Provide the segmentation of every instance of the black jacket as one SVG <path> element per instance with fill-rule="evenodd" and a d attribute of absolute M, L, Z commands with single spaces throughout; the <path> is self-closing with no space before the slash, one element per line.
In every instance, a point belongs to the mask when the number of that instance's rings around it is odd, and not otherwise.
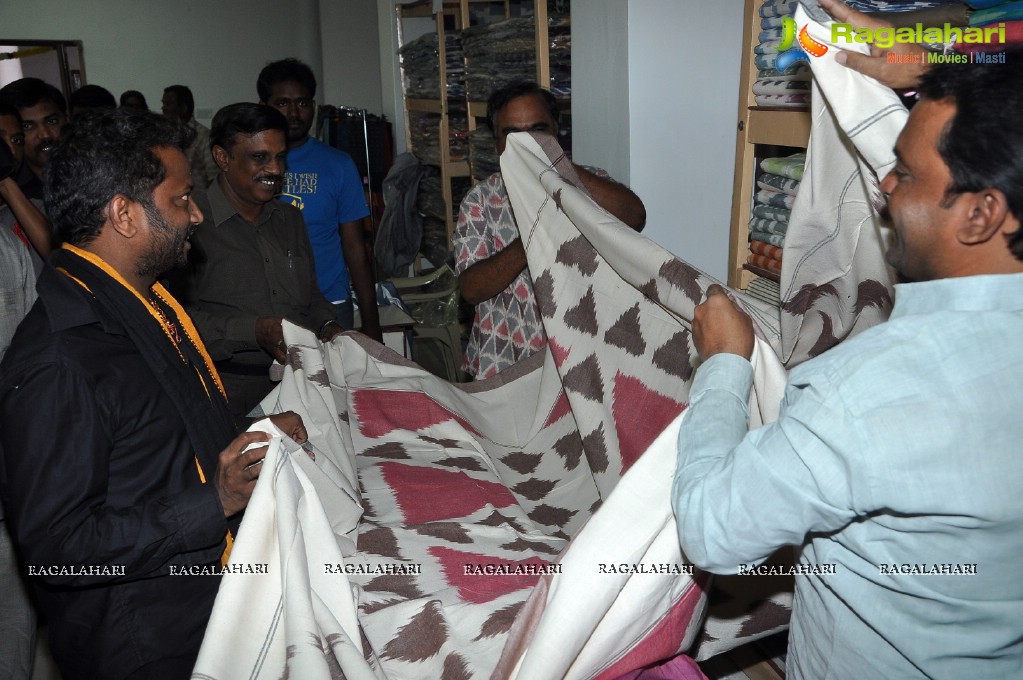
<path fill-rule="evenodd" d="M 216 460 L 201 460 L 209 484 L 202 483 L 183 421 L 148 364 L 117 321 L 72 280 L 47 265 L 38 282 L 39 300 L 20 326 L 0 367 L 0 493 L 19 555 L 49 627 L 50 643 L 65 680 L 76 678 L 123 678 L 140 670 L 150 677 L 171 677 L 193 665 L 220 581 L 219 576 L 171 576 L 172 566 L 219 564 L 227 526 L 212 480 Z M 184 362 L 177 370 L 192 371 Z"/>

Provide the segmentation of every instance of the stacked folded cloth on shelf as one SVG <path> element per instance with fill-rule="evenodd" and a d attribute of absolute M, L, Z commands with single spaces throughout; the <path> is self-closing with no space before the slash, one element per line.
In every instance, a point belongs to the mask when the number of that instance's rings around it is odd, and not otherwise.
<path fill-rule="evenodd" d="M 536 51 L 534 17 L 508 19 L 503 21 L 466 28 L 462 32 L 462 47 L 466 60 L 465 85 L 469 100 L 485 101 L 493 90 L 508 84 L 524 80 L 536 80 Z"/>
<path fill-rule="evenodd" d="M 756 195 L 749 225 L 750 237 L 750 251 L 747 264 L 780 277 L 784 242 L 792 207 L 803 174 L 806 157 L 805 153 L 799 153 L 788 157 L 764 159 L 760 164 L 761 174 L 757 180 L 759 189 Z"/>
<path fill-rule="evenodd" d="M 842 0 L 851 8 L 861 12 L 870 13 L 899 12 L 934 8 L 942 5 L 959 3 L 961 0 Z"/>
<path fill-rule="evenodd" d="M 410 141 L 414 154 L 424 164 L 440 165 L 441 161 L 440 140 L 440 132 L 441 114 L 412 110 L 408 112 Z M 449 107 L 448 118 L 448 132 L 449 160 L 454 161 L 466 160 L 468 150 L 468 120 L 464 108 Z"/>
<path fill-rule="evenodd" d="M 967 4 L 974 9 L 969 18 L 969 27 L 986 28 L 996 27 L 1000 29 L 999 41 L 995 43 L 959 43 L 957 50 L 967 53 L 1002 51 L 1007 48 L 1023 46 L 1023 1 L 1017 0 L 1008 1 L 1000 0 L 970 0 Z"/>
<path fill-rule="evenodd" d="M 757 79 L 752 88 L 756 105 L 761 106 L 788 108 L 805 108 L 809 103 L 811 83 L 811 74 L 808 65 L 803 61 L 798 61 L 785 70 L 779 70 L 777 66 L 778 50 L 783 34 L 783 19 L 792 16 L 798 4 L 798 0 L 767 0 L 760 8 L 761 23 L 760 42 L 754 49 L 755 55 L 754 60 L 758 70 Z"/>
<path fill-rule="evenodd" d="M 556 97 L 571 97 L 571 30 L 570 17 L 566 15 L 550 15 L 548 22 L 549 53 L 550 73 L 550 90 Z"/>
<path fill-rule="evenodd" d="M 437 32 L 424 35 L 408 43 L 400 48 L 399 53 L 406 80 L 406 97 L 436 99 L 441 98 L 438 39 Z M 446 68 L 447 72 L 446 95 L 451 98 L 465 98 L 465 84 L 464 61 L 461 37 L 457 31 L 448 31 L 445 35 Z"/>

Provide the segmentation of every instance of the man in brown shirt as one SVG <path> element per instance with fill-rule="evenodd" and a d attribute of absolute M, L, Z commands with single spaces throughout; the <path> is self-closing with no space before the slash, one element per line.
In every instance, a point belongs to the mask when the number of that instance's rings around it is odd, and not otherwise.
<path fill-rule="evenodd" d="M 314 331 L 325 342 L 342 330 L 335 320 L 334 309 L 317 287 L 311 248 L 300 210 L 276 200 L 285 169 L 287 122 L 283 115 L 269 106 L 254 104 L 234 104 L 219 110 L 212 122 L 210 146 L 220 172 L 205 196 L 195 198 L 205 217 L 193 237 L 188 270 L 173 284 L 204 340 L 222 376 L 233 414 L 238 418 L 250 412 L 274 386 L 268 375 L 273 359 L 283 362 L 286 354 L 281 325 L 282 318 Z"/>

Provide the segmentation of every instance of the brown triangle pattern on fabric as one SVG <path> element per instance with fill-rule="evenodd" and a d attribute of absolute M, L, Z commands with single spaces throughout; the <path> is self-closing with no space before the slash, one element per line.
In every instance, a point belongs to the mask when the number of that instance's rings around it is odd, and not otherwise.
<path fill-rule="evenodd" d="M 404 559 L 398 548 L 397 538 L 390 528 L 364 523 L 364 525 L 373 527 L 358 534 L 357 547 L 359 551 L 397 559 Z"/>
<path fill-rule="evenodd" d="M 501 462 L 520 474 L 530 474 L 536 470 L 543 458 L 542 454 L 533 454 L 522 452 L 515 452 L 500 458 Z"/>
<path fill-rule="evenodd" d="M 488 470 L 477 459 L 469 456 L 456 457 L 448 458 L 436 461 L 436 464 L 448 467 L 472 471 L 482 472 Z"/>
<path fill-rule="evenodd" d="M 346 680 L 346 677 L 339 663 L 334 650 L 335 645 L 343 645 L 348 636 L 340 633 L 328 634 L 322 641 L 318 639 L 317 644 L 324 656 L 324 659 L 329 671 L 330 680 Z M 320 638 L 316 634 L 315 637 Z"/>
<path fill-rule="evenodd" d="M 840 340 L 834 335 L 833 328 L 833 322 L 830 316 L 819 310 L 817 311 L 822 320 L 822 329 L 818 338 L 812 347 L 807 352 L 807 356 L 811 358 L 818 356 L 837 344 Z"/>
<path fill-rule="evenodd" d="M 391 598 L 389 599 L 382 600 L 375 602 L 370 602 L 359 604 L 359 610 L 365 614 L 371 614 L 388 608 L 396 604 L 407 602 L 407 600 L 403 598 Z"/>
<path fill-rule="evenodd" d="M 881 310 L 889 310 L 893 305 L 890 289 L 878 280 L 868 279 L 860 282 L 857 288 L 857 297 L 854 308 L 854 314 L 859 315 L 869 307 L 874 307 Z"/>
<path fill-rule="evenodd" d="M 603 381 L 598 360 L 596 354 L 592 354 L 587 358 L 572 368 L 564 375 L 563 382 L 565 388 L 578 393 L 582 396 L 598 403 L 603 403 Z"/>
<path fill-rule="evenodd" d="M 565 313 L 564 318 L 565 323 L 570 327 L 580 331 L 589 335 L 595 337 L 599 329 L 597 324 L 595 299 L 592 286 L 591 286 L 576 306 Z"/>
<path fill-rule="evenodd" d="M 436 599 L 426 603 L 422 611 L 414 616 L 407 624 L 399 628 L 394 638 L 385 646 L 381 657 L 414 662 L 419 662 L 437 655 L 448 638 L 447 626 L 440 612 L 440 603 Z"/>
<path fill-rule="evenodd" d="M 555 452 L 565 461 L 565 468 L 570 471 L 576 468 L 583 455 L 583 444 L 579 436 L 578 431 L 573 431 L 563 436 L 555 443 L 554 448 Z"/>
<path fill-rule="evenodd" d="M 562 202 L 563 189 L 560 188 L 551 193 L 551 197 L 556 206 L 558 211 L 564 213 Z"/>
<path fill-rule="evenodd" d="M 572 510 L 541 504 L 528 514 L 528 517 L 538 523 L 548 526 L 554 526 L 563 527 L 577 512 Z"/>
<path fill-rule="evenodd" d="M 589 510 L 589 514 L 592 515 L 598 511 L 602 505 L 603 501 L 602 499 L 597 499 L 591 506 Z"/>
<path fill-rule="evenodd" d="M 646 343 L 643 337 L 639 321 L 640 315 L 638 302 L 623 314 L 604 335 L 604 340 L 607 344 L 619 347 L 634 356 L 642 356 L 646 350 Z"/>
<path fill-rule="evenodd" d="M 361 455 L 369 457 L 381 458 L 397 460 L 405 460 L 411 458 L 404 446 L 399 442 L 387 442 L 369 448 L 364 450 Z"/>
<path fill-rule="evenodd" d="M 698 282 L 700 274 L 697 270 L 680 260 L 673 259 L 664 263 L 659 270 L 659 275 L 674 287 L 682 290 L 689 299 L 696 305 L 700 302 L 703 294 Z"/>
<path fill-rule="evenodd" d="M 657 281 L 657 279 L 652 279 L 638 289 L 642 294 L 655 303 L 660 303 Z"/>
<path fill-rule="evenodd" d="M 791 616 L 791 609 L 770 600 L 765 600 L 753 605 L 749 617 L 744 620 L 736 636 L 740 639 L 750 637 L 760 633 L 774 629 L 789 623 Z"/>
<path fill-rule="evenodd" d="M 311 374 L 307 374 L 307 377 L 310 382 L 319 386 L 330 388 L 330 382 L 329 377 L 325 369 L 321 369 L 321 370 Z"/>
<path fill-rule="evenodd" d="M 555 262 L 570 266 L 574 266 L 587 277 L 592 276 L 597 269 L 599 262 L 595 249 L 584 236 L 580 236 L 565 242 L 560 246 L 556 255 Z"/>
<path fill-rule="evenodd" d="M 467 662 L 461 655 L 456 652 L 451 652 L 445 659 L 443 665 L 442 674 L 440 680 L 471 680 L 472 676 Z"/>
<path fill-rule="evenodd" d="M 794 316 L 804 316 L 822 297 L 832 296 L 839 300 L 839 294 L 836 288 L 831 284 L 827 284 L 816 286 L 809 284 L 805 284 L 800 288 L 798 292 L 783 303 L 781 309 L 787 313 Z"/>
<path fill-rule="evenodd" d="M 534 282 L 533 286 L 534 292 L 534 297 L 541 314 L 552 318 L 557 312 L 557 302 L 555 294 L 555 288 L 554 279 L 549 269 L 543 272 Z"/>
<path fill-rule="evenodd" d="M 545 543 L 537 541 L 529 541 L 518 537 L 515 541 L 499 546 L 503 549 L 519 552 L 525 552 L 529 551 L 546 553 L 552 555 L 558 555 L 562 551 L 553 547 Z"/>
<path fill-rule="evenodd" d="M 338 413 L 340 420 L 345 423 L 350 423 L 350 415 L 348 411 L 344 411 Z"/>
<path fill-rule="evenodd" d="M 519 612 L 524 604 L 524 600 L 502 608 L 491 613 L 481 627 L 479 635 L 472 641 L 479 641 L 484 638 L 492 638 L 508 632 L 511 628 L 517 617 Z"/>
<path fill-rule="evenodd" d="M 443 449 L 456 448 L 460 448 L 458 439 L 436 438 L 425 435 L 419 435 L 418 439 L 427 443 L 433 444 Z"/>
<path fill-rule="evenodd" d="M 432 522 L 420 525 L 414 528 L 417 534 L 441 539 L 449 542 L 463 544 L 468 544 L 473 542 L 466 528 L 455 522 Z"/>
<path fill-rule="evenodd" d="M 476 524 L 495 527 L 500 526 L 508 526 L 518 533 L 525 533 L 525 528 L 519 522 L 512 518 L 507 517 L 496 511 L 494 511 L 486 518 L 475 523 Z"/>
<path fill-rule="evenodd" d="M 531 479 L 521 482 L 513 487 L 512 491 L 522 496 L 531 501 L 537 501 L 547 496 L 556 485 L 554 481 L 531 478 Z"/>
<path fill-rule="evenodd" d="M 595 472 L 602 473 L 607 471 L 609 464 L 609 460 L 606 442 L 604 434 L 604 426 L 602 421 L 595 430 L 591 432 L 582 439 L 583 450 L 590 468 Z"/>
<path fill-rule="evenodd" d="M 670 375 L 677 377 L 684 381 L 690 381 L 694 371 L 692 363 L 689 345 L 689 331 L 678 331 L 668 341 L 654 352 L 652 361 L 654 365 L 660 368 Z"/>
<path fill-rule="evenodd" d="M 365 590 L 373 592 L 380 591 L 394 593 L 407 599 L 417 599 L 425 596 L 419 589 L 415 577 L 411 575 L 389 574 L 385 574 L 374 578 L 362 588 Z"/>

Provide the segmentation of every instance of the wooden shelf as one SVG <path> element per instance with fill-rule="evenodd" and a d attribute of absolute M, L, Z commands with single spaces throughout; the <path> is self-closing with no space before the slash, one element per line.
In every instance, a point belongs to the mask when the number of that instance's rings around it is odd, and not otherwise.
<path fill-rule="evenodd" d="M 754 48 L 759 41 L 760 25 L 759 11 L 764 0 L 745 0 L 743 33 L 744 37 L 741 66 L 735 161 L 733 177 L 733 195 L 729 241 L 728 286 L 744 290 L 755 275 L 746 265 L 749 248 L 749 234 L 748 227 L 753 199 L 756 189 L 756 168 L 757 145 L 766 145 L 805 148 L 808 142 L 811 125 L 810 110 L 756 106 L 752 88 L 757 78 L 757 69 L 754 59 Z"/>

